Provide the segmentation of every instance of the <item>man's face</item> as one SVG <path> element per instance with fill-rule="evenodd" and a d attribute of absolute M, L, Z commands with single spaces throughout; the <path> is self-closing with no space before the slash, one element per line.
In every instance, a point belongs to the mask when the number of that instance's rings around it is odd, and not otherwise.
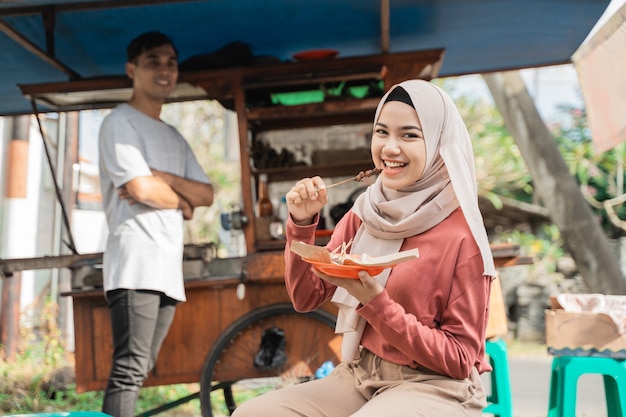
<path fill-rule="evenodd" d="M 128 77 L 132 79 L 135 93 L 147 96 L 153 99 L 164 100 L 174 89 L 179 75 L 177 57 L 174 48 L 170 44 L 167 44 L 147 50 L 140 54 L 134 62 L 126 64 L 126 70 Z"/>

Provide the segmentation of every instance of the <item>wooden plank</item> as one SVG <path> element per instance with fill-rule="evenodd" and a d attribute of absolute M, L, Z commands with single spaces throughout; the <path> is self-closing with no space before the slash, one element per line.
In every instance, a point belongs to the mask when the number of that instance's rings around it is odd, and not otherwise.
<path fill-rule="evenodd" d="M 285 265 L 284 264 L 284 252 L 282 250 L 278 251 L 264 252 L 252 254 L 247 257 L 247 275 L 249 280 L 252 281 L 260 280 L 266 282 L 271 278 L 277 279 L 282 284 L 284 280 Z"/>
<path fill-rule="evenodd" d="M 0 259 L 0 270 L 5 277 L 10 277 L 13 272 L 25 270 L 32 270 L 71 267 L 75 267 L 83 265 L 102 263 L 102 253 L 79 254 L 65 255 L 49 256 L 30 258 Z"/>
<path fill-rule="evenodd" d="M 110 324 L 110 314 L 105 302 L 104 297 L 95 300 L 88 307 L 90 311 L 91 321 L 91 332 L 93 347 L 90 357 L 93 362 L 93 378 L 100 381 L 106 381 L 109 375 L 112 354 L 113 350 L 112 341 L 112 330 Z"/>
<path fill-rule="evenodd" d="M 250 121 L 250 129 L 255 135 L 261 132 L 266 131 L 309 128 L 312 127 L 355 124 L 369 123 L 373 123 L 375 108 L 370 110 L 364 109 L 361 111 L 356 111 L 352 113 L 334 114 L 311 113 L 307 116 L 301 119 L 297 119 L 290 117 L 280 119 L 276 118 L 263 120 L 254 120 Z M 254 109 L 251 109 L 255 118 Z"/>
<path fill-rule="evenodd" d="M 181 94 L 176 94 L 168 101 L 179 101 L 204 98 L 215 99 L 228 107 L 233 104 L 238 93 L 248 89 L 303 85 L 316 85 L 329 81 L 381 78 L 386 74 L 391 74 L 390 82 L 394 82 L 398 79 L 420 78 L 431 79 L 437 76 L 443 59 L 444 49 L 425 50 L 324 60 L 249 66 L 197 71 L 181 72 L 178 85 L 187 86 Z M 126 94 L 130 89 L 130 81 L 125 75 L 81 79 L 76 81 L 18 85 L 23 95 L 45 103 L 58 111 L 74 110 L 84 108 L 112 107 L 117 103 L 127 100 Z M 204 92 L 204 96 L 199 96 L 198 90 L 194 91 L 191 86 L 201 87 Z M 237 110 L 239 118 L 245 114 L 241 108 Z M 97 94 L 99 104 L 94 102 L 94 94 Z"/>
<path fill-rule="evenodd" d="M 75 362 L 76 388 L 77 392 L 82 392 L 93 389 L 93 385 L 89 383 L 95 379 L 95 363 L 96 359 L 93 353 L 94 340 L 91 310 L 93 307 L 91 300 L 81 299 L 73 299 L 75 345 Z M 103 302 L 101 295 L 98 299 L 94 299 L 95 302 Z"/>
<path fill-rule="evenodd" d="M 259 107 L 248 110 L 247 117 L 249 121 L 258 121 L 258 123 L 269 121 L 315 118 L 327 116 L 331 114 L 336 117 L 350 115 L 369 115 L 369 122 L 373 121 L 374 112 L 381 98 L 367 98 L 365 99 L 357 99 L 329 101 L 301 105 L 287 106 Z"/>
<path fill-rule="evenodd" d="M 381 8 L 380 12 L 381 14 L 381 51 L 384 53 L 388 53 L 390 44 L 390 35 L 389 31 L 390 27 L 390 13 L 389 0 L 380 0 Z"/>
<path fill-rule="evenodd" d="M 5 22 L 0 20 L 0 31 L 13 40 L 25 49 L 33 54 L 54 68 L 64 73 L 73 79 L 79 79 L 80 75 L 76 72 L 60 61 L 54 58 L 54 56 L 45 52 L 27 38 L 10 26 Z"/>
<path fill-rule="evenodd" d="M 127 7 L 147 5 L 154 5 L 171 3 L 177 0 L 107 0 L 97 1 L 73 2 L 57 3 L 52 6 L 47 4 L 35 5 L 29 5 L 10 7 L 0 9 L 0 16 L 7 16 L 23 14 L 41 14 L 51 10 L 55 12 L 71 12 L 97 10 L 105 10 L 118 7 Z M 199 0 L 185 0 L 188 1 L 201 1 Z"/>
<path fill-rule="evenodd" d="M 220 291 L 210 288 L 187 290 L 187 302 L 179 304 L 174 321 L 163 344 L 155 369 L 150 375 L 151 380 L 157 381 L 172 378 L 179 380 L 190 380 L 198 382 L 200 378 L 200 374 L 205 358 L 219 333 L 213 329 L 218 329 L 221 313 L 221 306 L 219 302 Z"/>
<path fill-rule="evenodd" d="M 238 116 L 238 126 L 240 154 L 242 205 L 243 216 L 247 221 L 248 225 L 244 229 L 244 234 L 246 245 L 246 253 L 250 253 L 254 252 L 254 241 L 256 240 L 255 227 L 255 214 L 253 196 L 257 193 L 254 193 L 251 181 L 250 166 L 248 162 L 251 158 L 250 150 L 247 114 L 245 99 L 245 94 L 239 83 L 238 83 L 234 93 L 235 95 L 235 110 Z"/>

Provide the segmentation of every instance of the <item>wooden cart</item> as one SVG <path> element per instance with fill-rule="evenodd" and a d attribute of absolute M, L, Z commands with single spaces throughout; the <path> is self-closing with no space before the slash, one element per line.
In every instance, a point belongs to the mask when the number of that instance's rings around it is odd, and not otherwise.
<path fill-rule="evenodd" d="M 200 382 L 200 392 L 143 414 L 145 416 L 156 414 L 199 396 L 203 416 L 213 416 L 215 402 L 225 403 L 230 413 L 236 406 L 233 392 L 238 384 L 250 384 L 253 379 L 263 378 L 264 385 L 313 379 L 316 370 L 326 361 L 339 362 L 341 338 L 334 333 L 335 312 L 331 304 L 320 310 L 304 314 L 295 312 L 290 302 L 284 286 L 284 264 L 281 251 L 275 251 L 241 258 L 211 260 L 213 274 L 200 280 L 186 281 L 187 302 L 180 304 L 169 332 L 162 347 L 157 364 L 143 385 L 150 386 Z M 63 294 L 73 297 L 75 335 L 76 384 L 78 392 L 104 389 L 110 370 L 112 351 L 109 313 L 101 290 L 78 290 Z M 264 333 L 275 326 L 284 333 L 286 362 L 273 365 L 267 362 L 266 367 L 255 365 L 255 356 L 259 354 Z M 243 282 L 246 290 L 243 299 L 238 298 L 236 287 Z"/>

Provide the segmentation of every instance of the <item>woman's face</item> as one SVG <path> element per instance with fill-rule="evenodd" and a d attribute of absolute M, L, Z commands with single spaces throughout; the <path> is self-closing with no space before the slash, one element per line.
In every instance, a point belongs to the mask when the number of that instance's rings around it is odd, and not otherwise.
<path fill-rule="evenodd" d="M 381 177 L 383 185 L 391 189 L 398 190 L 413 184 L 422 177 L 424 171 L 426 159 L 426 148 L 421 124 L 415 109 L 411 106 L 399 101 L 390 101 L 383 105 L 379 118 L 374 126 L 371 147 L 372 158 L 376 167 L 382 168 Z"/>

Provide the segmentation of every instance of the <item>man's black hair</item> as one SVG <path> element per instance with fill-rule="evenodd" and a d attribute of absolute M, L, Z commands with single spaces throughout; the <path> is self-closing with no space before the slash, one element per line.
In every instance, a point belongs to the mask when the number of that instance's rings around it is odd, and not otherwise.
<path fill-rule="evenodd" d="M 127 58 L 127 62 L 132 63 L 136 62 L 137 57 L 142 53 L 150 49 L 168 44 L 172 46 L 178 58 L 178 52 L 172 40 L 166 35 L 158 31 L 150 31 L 141 34 L 135 38 L 128 44 L 126 52 Z"/>

